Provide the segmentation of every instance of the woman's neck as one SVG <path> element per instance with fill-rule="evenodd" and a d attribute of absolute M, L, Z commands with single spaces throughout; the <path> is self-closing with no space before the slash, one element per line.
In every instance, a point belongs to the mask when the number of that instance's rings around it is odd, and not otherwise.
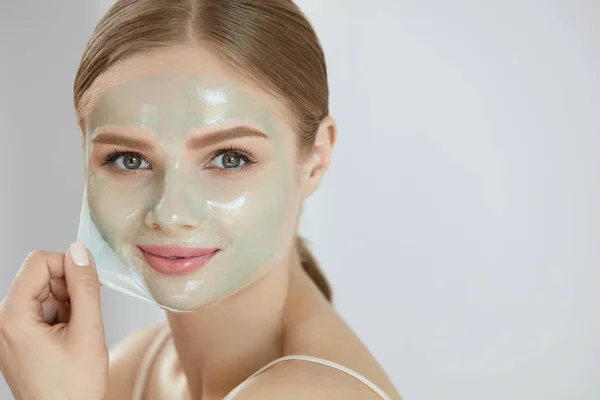
<path fill-rule="evenodd" d="M 187 378 L 188 386 L 192 398 L 208 398 L 223 396 L 253 373 L 269 362 L 282 356 L 283 348 L 283 338 L 286 304 L 290 287 L 290 281 L 295 274 L 289 273 L 294 269 L 302 269 L 296 253 L 292 251 L 293 256 L 255 283 L 226 299 L 214 305 L 194 313 L 178 313 L 166 312 L 178 358 L 178 364 Z"/>

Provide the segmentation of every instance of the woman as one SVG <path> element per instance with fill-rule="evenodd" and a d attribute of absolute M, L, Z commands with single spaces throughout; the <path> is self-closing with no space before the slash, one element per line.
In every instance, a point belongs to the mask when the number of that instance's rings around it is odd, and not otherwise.
<path fill-rule="evenodd" d="M 185 313 L 167 311 L 167 324 L 135 333 L 112 349 L 109 365 L 100 310 L 98 277 L 93 256 L 80 242 L 74 243 L 65 254 L 34 251 L 25 261 L 0 309 L 0 367 L 16 399 L 374 399 L 401 398 L 383 370 L 332 308 L 330 288 L 304 244 L 295 234 L 303 200 L 316 190 L 328 166 L 337 131 L 328 111 L 328 88 L 324 55 L 311 25 L 290 0 L 119 0 L 99 23 L 85 51 L 74 84 L 75 107 L 86 145 L 88 188 L 91 206 L 109 236 L 124 237 L 133 214 L 118 219 L 125 207 L 113 200 L 117 195 L 130 201 L 138 189 L 161 179 L 161 200 L 141 220 L 139 228 L 170 238 L 193 238 L 202 223 L 192 209 L 183 219 L 181 193 L 195 185 L 175 184 L 179 166 L 193 157 L 206 159 L 202 173 L 222 192 L 253 176 L 270 177 L 260 191 L 245 182 L 243 200 L 262 204 L 284 194 L 273 254 L 279 254 L 276 265 L 266 263 L 245 274 L 230 274 L 235 284 L 220 284 L 221 269 L 210 273 L 210 260 L 197 284 L 216 282 L 209 292 L 191 290 L 182 302 L 181 288 L 169 273 L 159 273 L 149 257 L 144 279 L 154 299 L 180 309 L 191 303 L 196 311 Z M 188 94 L 207 82 L 235 86 L 249 101 L 237 99 L 236 89 L 224 89 L 222 112 L 244 109 L 231 120 L 217 132 L 217 141 L 230 142 L 224 149 L 202 156 L 187 150 L 179 153 L 187 139 L 175 133 L 179 125 L 151 134 L 127 128 L 112 130 L 110 137 L 99 140 L 98 127 L 111 125 L 103 117 L 148 120 L 148 115 L 175 115 L 173 121 L 181 123 L 182 110 L 195 109 Z M 274 132 L 247 134 L 251 127 L 261 126 L 258 116 L 262 111 L 272 119 Z M 244 137 L 231 137 L 231 129 L 245 130 Z M 127 139 L 138 134 L 140 146 Z M 90 176 L 103 184 L 90 184 Z M 199 136 L 206 135 L 206 124 Z"/>

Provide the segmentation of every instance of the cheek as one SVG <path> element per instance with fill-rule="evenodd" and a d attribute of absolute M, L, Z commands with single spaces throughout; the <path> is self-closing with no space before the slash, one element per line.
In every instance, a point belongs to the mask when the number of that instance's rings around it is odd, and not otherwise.
<path fill-rule="evenodd" d="M 281 241 L 287 241 L 287 238 L 295 234 L 299 209 L 299 186 L 293 175 L 294 171 L 289 171 L 293 173 L 288 176 L 282 175 L 270 182 L 248 189 L 243 198 L 243 205 L 237 209 L 223 210 L 219 218 L 228 232 L 233 245 L 239 250 L 243 248 L 247 251 L 254 252 L 260 251 L 273 252 Z"/>
<path fill-rule="evenodd" d="M 229 233 L 229 236 L 240 240 L 259 241 L 266 236 L 272 237 L 280 235 L 285 221 L 293 218 L 297 215 L 300 184 L 297 178 L 297 166 L 282 153 L 279 158 L 265 167 L 255 176 L 249 176 L 243 172 L 238 178 L 228 179 L 218 178 L 208 181 L 202 182 L 201 186 L 207 188 L 208 201 L 213 215 Z"/>
<path fill-rule="evenodd" d="M 141 188 L 129 189 L 125 187 L 119 187 L 112 184 L 106 179 L 91 175 L 87 184 L 88 205 L 93 219 L 102 235 L 110 242 L 128 237 L 133 234 L 144 221 L 144 212 L 148 207 L 148 200 L 152 198 L 150 188 Z"/>

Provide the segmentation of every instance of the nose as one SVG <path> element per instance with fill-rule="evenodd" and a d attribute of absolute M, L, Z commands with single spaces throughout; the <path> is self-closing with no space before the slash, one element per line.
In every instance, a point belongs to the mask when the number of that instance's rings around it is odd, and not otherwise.
<path fill-rule="evenodd" d="M 160 195 L 154 205 L 145 217 L 145 224 L 154 230 L 160 230 L 169 235 L 176 235 L 197 229 L 200 225 L 202 217 L 199 207 L 194 207 L 194 201 L 190 192 L 190 185 L 176 178 L 172 179 L 165 179 Z"/>

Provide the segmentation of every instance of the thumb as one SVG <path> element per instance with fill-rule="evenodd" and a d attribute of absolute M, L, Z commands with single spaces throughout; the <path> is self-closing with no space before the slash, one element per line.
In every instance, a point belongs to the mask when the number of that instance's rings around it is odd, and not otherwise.
<path fill-rule="evenodd" d="M 87 341 L 100 333 L 104 342 L 104 331 L 101 313 L 100 298 L 100 286 L 96 267 L 90 254 L 86 247 L 80 242 L 75 242 L 70 247 L 65 258 L 65 278 L 71 306 L 71 316 L 69 326 L 69 332 Z"/>

